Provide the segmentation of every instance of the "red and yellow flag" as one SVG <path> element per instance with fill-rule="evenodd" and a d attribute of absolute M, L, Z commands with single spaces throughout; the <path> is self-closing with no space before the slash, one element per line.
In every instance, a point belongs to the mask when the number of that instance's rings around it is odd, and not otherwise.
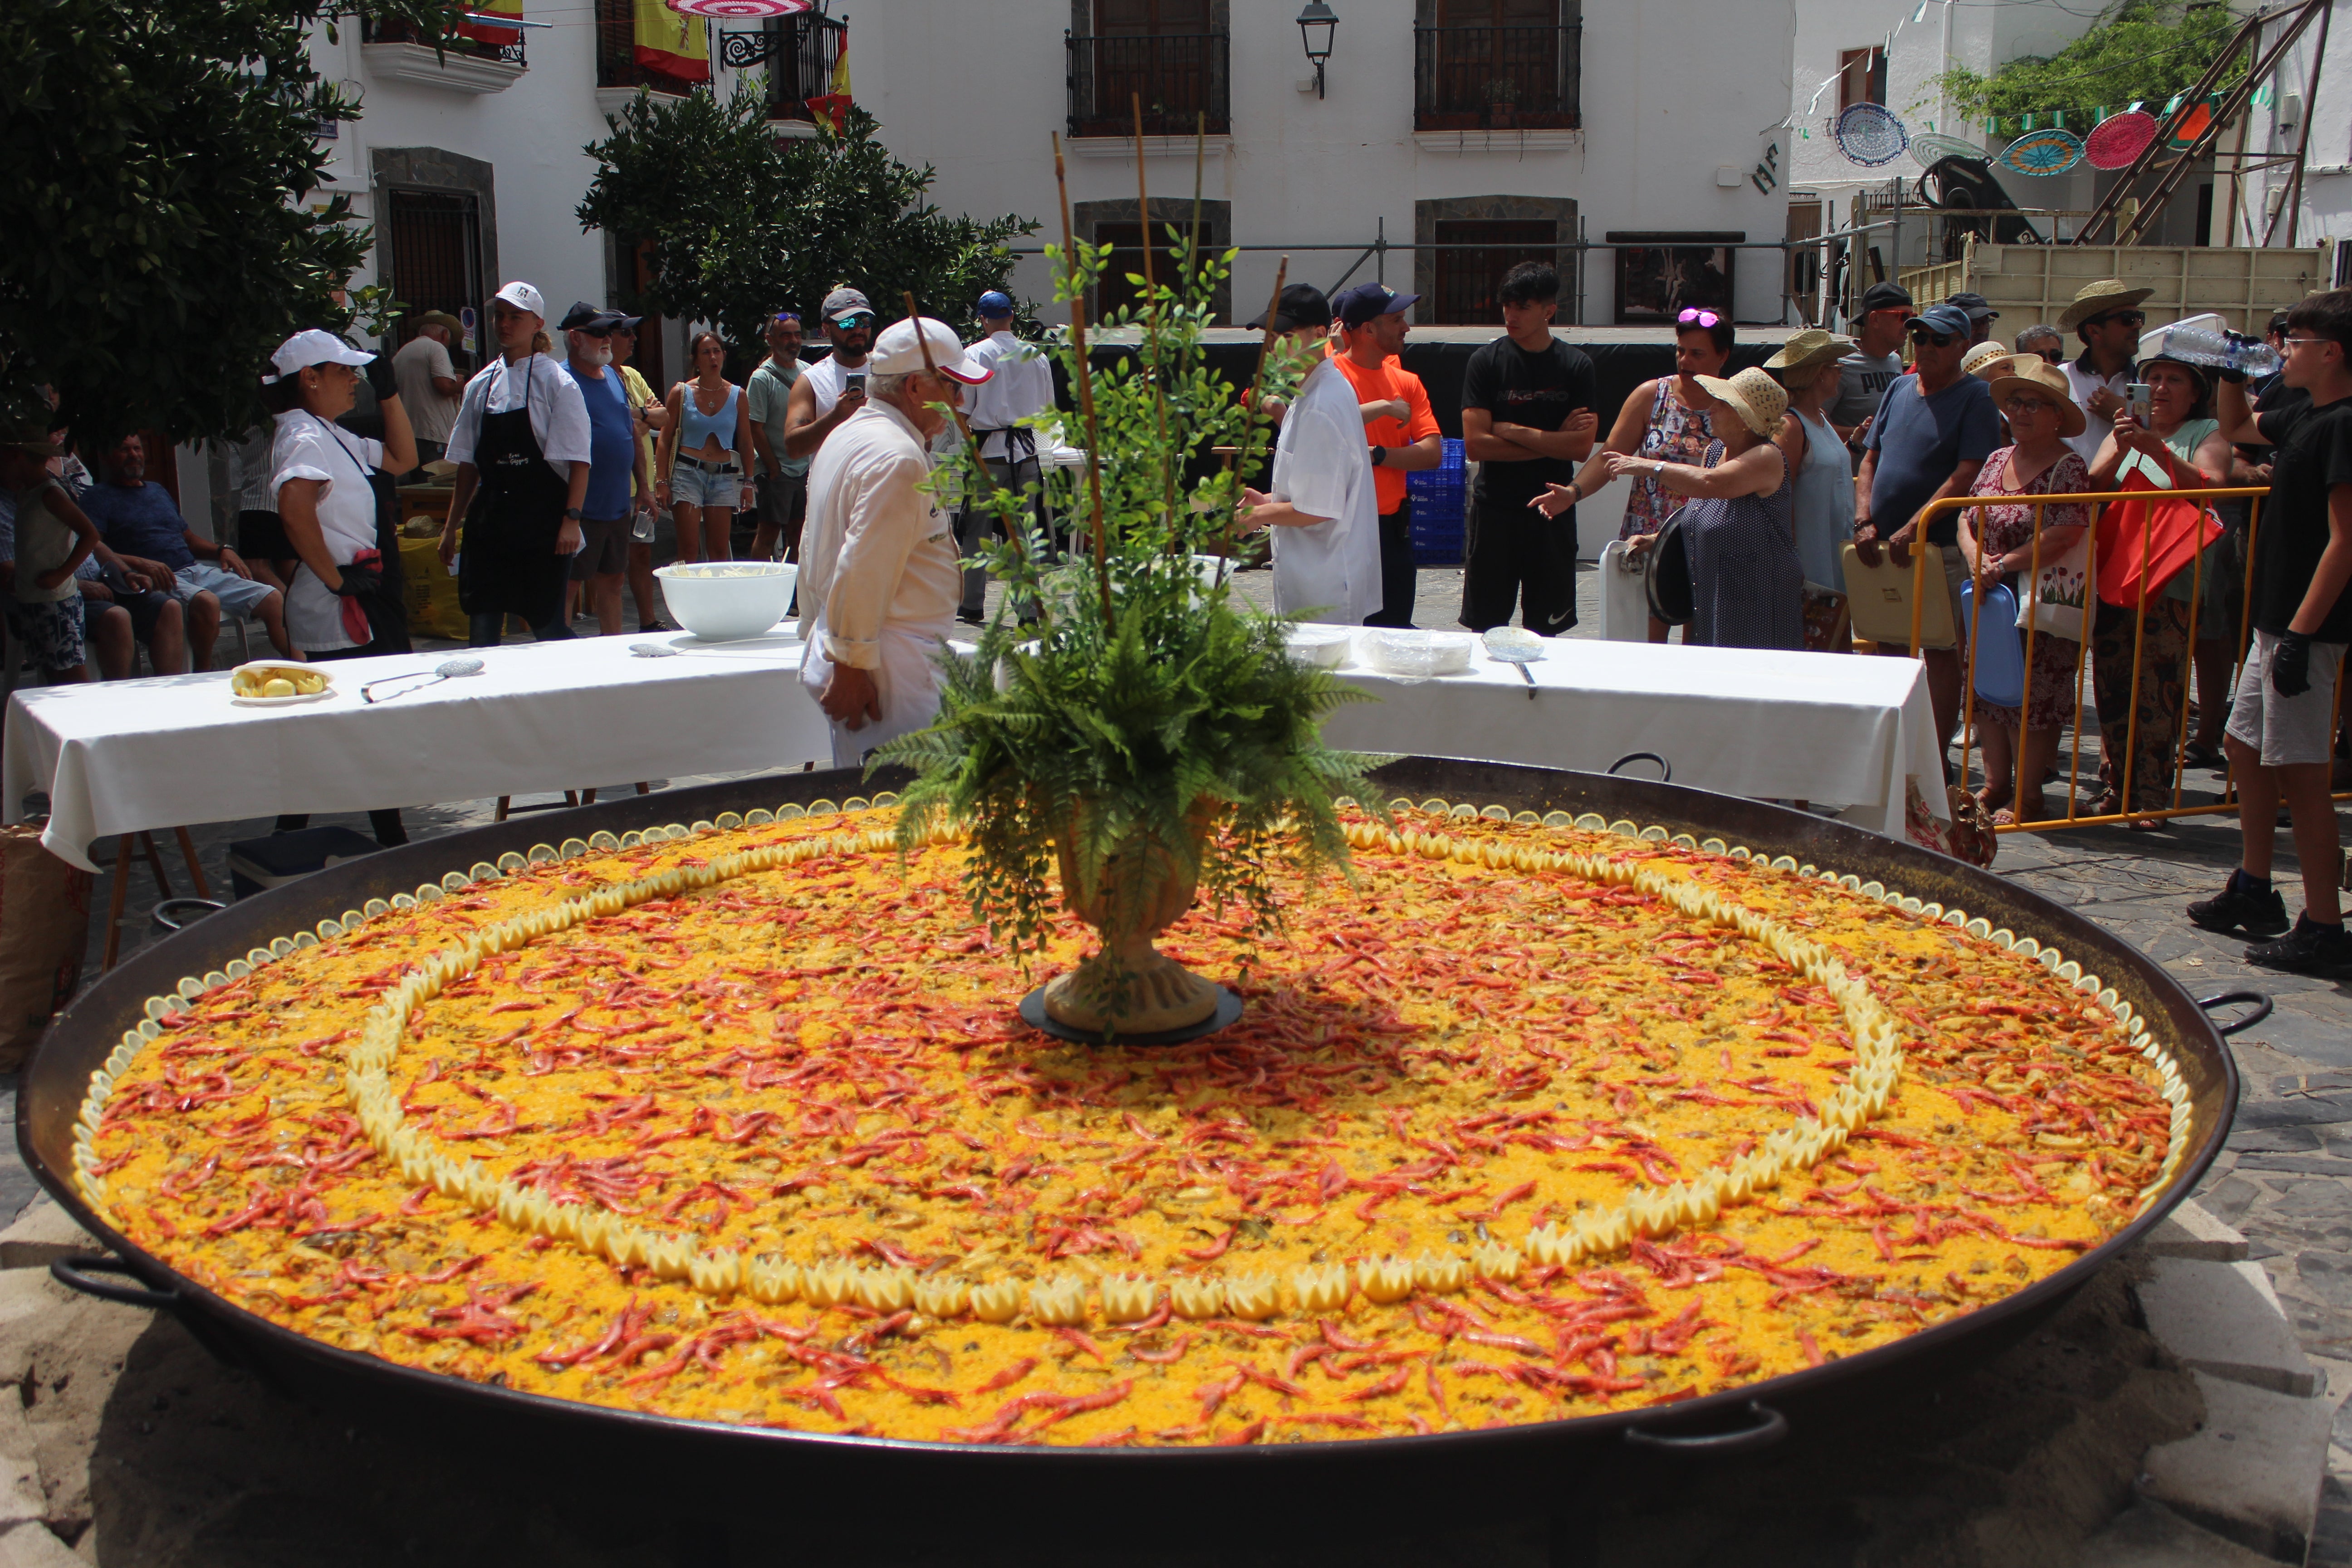
<path fill-rule="evenodd" d="M 509 47 L 520 42 L 521 30 L 467 20 L 457 23 L 456 32 L 460 36 L 498 47 Z M 467 8 L 476 15 L 510 16 L 520 19 L 523 14 L 523 0 L 487 0 L 487 3 L 472 5 Z"/>
<path fill-rule="evenodd" d="M 707 23 L 700 17 L 684 15 L 669 8 L 662 0 L 634 0 L 635 63 L 642 68 L 682 81 L 701 82 L 710 80 Z"/>
<path fill-rule="evenodd" d="M 851 79 L 846 49 L 846 25 L 845 21 L 839 36 L 839 48 L 826 93 L 806 99 L 805 102 L 818 123 L 830 132 L 838 132 L 843 120 L 852 105 Z"/>

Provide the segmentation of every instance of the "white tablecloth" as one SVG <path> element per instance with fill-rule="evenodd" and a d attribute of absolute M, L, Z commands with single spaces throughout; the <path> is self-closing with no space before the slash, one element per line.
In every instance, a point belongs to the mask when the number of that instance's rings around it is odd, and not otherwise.
<path fill-rule="evenodd" d="M 452 654 L 429 653 L 325 665 L 338 689 L 322 701 L 273 710 L 234 706 L 225 672 L 20 690 L 12 697 L 1 779 L 6 821 L 17 820 L 28 790 L 49 795 L 46 847 L 85 869 L 93 840 L 121 832 L 296 813 L 331 813 L 554 791 L 629 780 L 785 768 L 831 755 L 827 723 L 797 680 L 803 646 L 782 626 L 769 637 L 710 646 L 681 634 L 588 638 L 479 650 L 486 670 L 363 707 L 360 686 L 390 675 L 428 671 Z M 1857 824 L 1900 837 L 1908 777 L 1940 816 L 1945 805 L 1923 666 L 1902 659 L 1557 639 L 1530 668 L 1539 687 L 1532 702 L 1517 670 L 1476 652 L 1469 673 L 1412 681 L 1351 664 L 1339 673 L 1381 700 L 1340 708 L 1326 728 L 1331 743 L 1361 750 L 1462 757 L 1598 771 L 1629 752 L 1654 751 L 1672 762 L 1675 782 L 1739 795 L 1841 805 Z M 680 650 L 676 658 L 646 658 L 629 650 L 647 641 Z"/>
<path fill-rule="evenodd" d="M 1538 684 L 1533 701 L 1518 672 L 1475 647 L 1469 672 L 1413 681 L 1375 672 L 1361 661 L 1371 632 L 1355 632 L 1355 656 L 1338 674 L 1381 700 L 1339 708 L 1325 726 L 1327 742 L 1357 750 L 1453 756 L 1599 772 L 1631 752 L 1654 752 L 1671 763 L 1674 783 L 1731 795 L 1843 806 L 1845 819 L 1893 837 L 1904 836 L 1907 778 L 1939 817 L 1948 816 L 1924 665 L 1903 658 L 1568 639 L 1549 640 L 1529 669 Z M 1643 763 L 1626 770 L 1631 776 L 1654 777 Z"/>
<path fill-rule="evenodd" d="M 710 646 L 680 633 L 585 638 L 477 650 L 486 670 L 363 707 L 361 685 L 404 671 L 428 671 L 456 653 L 437 652 L 322 664 L 337 689 L 327 700 L 272 710 L 233 705 L 226 672 L 21 689 L 12 697 L 1 777 L 6 821 L 17 820 L 26 791 L 46 790 L 52 812 L 42 840 L 52 852 L 87 869 L 91 841 L 115 833 L 292 813 L 331 813 L 562 790 L 684 774 L 761 771 L 831 756 L 827 721 L 798 681 L 803 645 L 782 627 L 770 637 Z M 677 657 L 647 658 L 628 651 L 640 642 L 676 647 Z"/>

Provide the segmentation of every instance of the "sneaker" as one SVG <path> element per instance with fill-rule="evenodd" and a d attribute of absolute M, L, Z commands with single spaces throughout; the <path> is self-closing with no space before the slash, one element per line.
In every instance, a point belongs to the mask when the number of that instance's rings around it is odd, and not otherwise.
<path fill-rule="evenodd" d="M 2352 936 L 2342 924 L 2322 925 L 2312 921 L 2306 913 L 2299 917 L 2293 931 L 2280 939 L 2247 947 L 2244 956 L 2247 962 L 2265 967 L 2304 974 L 2330 975 L 2352 970 Z"/>
<path fill-rule="evenodd" d="M 2235 870 L 2221 893 L 2210 899 L 2189 904 L 2185 912 L 2191 922 L 2203 930 L 2227 934 L 2239 932 L 2256 937 L 2276 936 L 2290 930 L 2282 898 L 2275 888 L 2259 893 L 2243 888 Z"/>

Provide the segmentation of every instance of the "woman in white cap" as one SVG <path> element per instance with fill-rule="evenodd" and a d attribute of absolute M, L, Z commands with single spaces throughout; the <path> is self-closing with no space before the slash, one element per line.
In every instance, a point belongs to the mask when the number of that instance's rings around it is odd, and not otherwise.
<path fill-rule="evenodd" d="M 1851 452 L 1827 416 L 1827 397 L 1838 391 L 1837 363 L 1854 347 L 1854 340 L 1816 328 L 1795 332 L 1763 368 L 1780 373 L 1798 438 L 1790 441 L 1785 424 L 1780 447 L 1795 473 L 1791 526 L 1805 583 L 1834 594 L 1844 593 L 1842 550 L 1852 538 L 1854 504 Z"/>
<path fill-rule="evenodd" d="M 2044 821 L 2043 781 L 2055 765 L 2062 733 L 2074 716 L 2080 648 L 2076 642 L 2043 628 L 2033 630 L 2024 710 L 2000 707 L 1978 697 L 1974 704 L 1988 777 L 1978 797 L 2000 823 Z M 2094 488 L 2084 463 L 2067 443 L 2081 433 L 2085 419 L 2063 373 L 2029 353 L 2013 359 L 2010 373 L 1991 382 L 1992 395 L 2008 421 L 2013 443 L 1990 452 L 1971 485 L 1970 496 L 2004 498 L 2084 493 Z M 2092 519 L 2088 506 L 2060 504 L 2042 510 L 2038 555 L 2034 537 L 2036 509 L 2029 500 L 2003 500 L 2002 504 L 1961 512 L 1958 543 L 1982 598 L 1997 582 L 2017 586 L 2033 574 L 2036 563 L 2053 564 L 2080 540 Z"/>
<path fill-rule="evenodd" d="M 540 641 L 571 637 L 563 609 L 572 556 L 581 548 L 583 508 L 591 471 L 592 428 L 583 396 L 567 372 L 547 354 L 542 296 L 529 283 L 513 280 L 499 289 L 488 310 L 501 356 L 467 382 L 446 452 L 459 466 L 439 549 L 440 560 L 459 565 L 460 602 L 469 617 L 469 646 L 497 646 L 508 614 L 519 616 Z"/>
<path fill-rule="evenodd" d="M 410 649 L 395 556 L 388 561 L 381 547 L 375 472 L 404 473 L 417 465 L 415 436 L 385 360 L 355 349 L 333 334 L 316 329 L 296 333 L 278 347 L 262 381 L 261 396 L 276 423 L 271 461 L 274 504 L 297 564 L 287 587 L 285 619 L 289 637 L 314 663 L 406 652 Z M 334 423 L 353 407 L 362 367 L 374 382 L 385 434 L 382 441 L 357 437 Z M 407 842 L 396 808 L 370 813 L 378 843 L 389 846 Z M 288 832 L 307 825 L 307 817 L 280 817 L 277 828 Z"/>

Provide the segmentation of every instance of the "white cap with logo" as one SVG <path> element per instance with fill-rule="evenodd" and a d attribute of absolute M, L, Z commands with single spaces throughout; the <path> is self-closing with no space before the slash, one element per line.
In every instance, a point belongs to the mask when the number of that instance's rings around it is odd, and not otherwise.
<path fill-rule="evenodd" d="M 546 315 L 542 295 L 534 286 L 520 280 L 513 280 L 505 284 L 494 297 L 529 313 L 541 317 L 543 322 Z"/>
<path fill-rule="evenodd" d="M 916 319 L 910 318 L 892 324 L 879 334 L 867 359 L 867 368 L 872 374 L 885 375 L 920 372 L 926 368 L 925 345 L 929 348 L 929 363 L 943 375 L 967 384 L 977 384 L 988 380 L 993 369 L 970 362 L 959 336 L 946 323 L 931 318 L 919 318 L 920 338 Z"/>
<path fill-rule="evenodd" d="M 330 363 L 356 367 L 367 364 L 378 356 L 354 348 L 345 341 L 321 329 L 300 331 L 281 343 L 271 356 L 274 373 L 262 377 L 264 384 L 273 384 L 308 367 Z"/>

